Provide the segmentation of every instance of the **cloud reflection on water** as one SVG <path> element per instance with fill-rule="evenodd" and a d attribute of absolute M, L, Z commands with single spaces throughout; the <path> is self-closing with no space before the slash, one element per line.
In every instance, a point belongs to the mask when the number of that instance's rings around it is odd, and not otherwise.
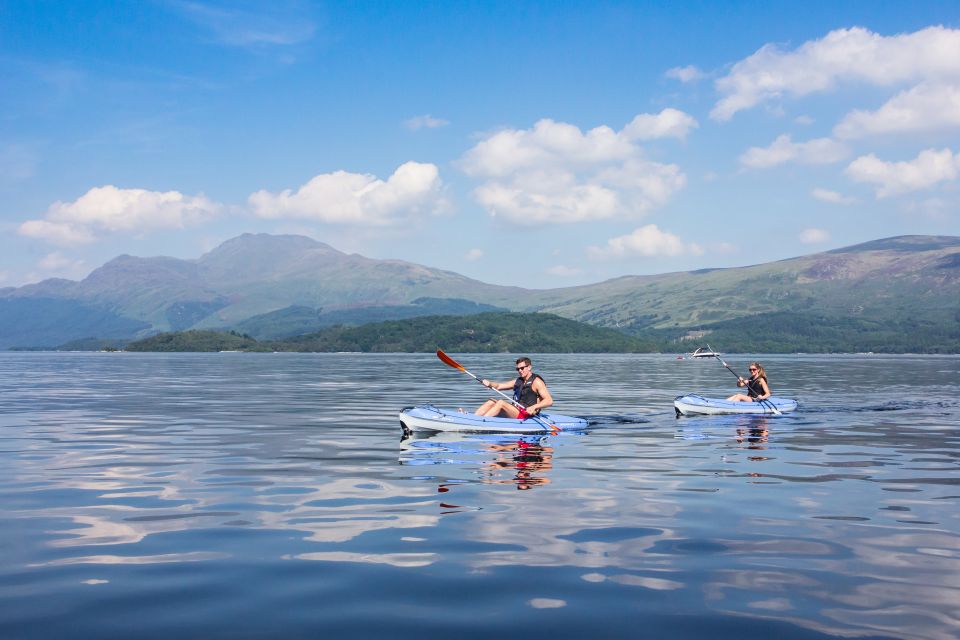
<path fill-rule="evenodd" d="M 433 380 L 418 357 L 276 358 L 266 361 L 237 354 L 229 368 L 198 356 L 110 360 L 120 371 L 99 379 L 97 365 L 71 377 L 54 370 L 65 356 L 51 356 L 43 388 L 0 398 L 0 427 L 7 436 L 0 486 L 9 530 L 29 531 L 4 570 L 54 599 L 64 593 L 63 571 L 74 565 L 95 565 L 103 586 L 119 584 L 123 565 L 202 565 L 212 584 L 246 574 L 251 564 L 276 573 L 286 564 L 334 565 L 349 590 L 356 574 L 390 581 L 442 575 L 454 583 L 462 576 L 560 576 L 548 593 L 521 582 L 517 602 L 572 608 L 616 593 L 640 608 L 659 593 L 698 615 L 775 621 L 838 636 L 875 635 L 940 640 L 960 626 L 956 605 L 960 598 L 960 516 L 955 478 L 960 440 L 941 414 L 957 408 L 938 404 L 933 418 L 921 406 L 879 413 L 803 413 L 780 420 L 676 420 L 668 411 L 650 412 L 642 425 L 611 423 L 582 436 L 491 440 L 437 436 L 401 442 L 394 416 L 411 391 L 396 384 L 374 398 L 365 386 L 387 366 L 401 379 L 421 380 L 431 396 L 447 388 Z M 597 387 L 588 370 L 603 365 L 619 380 L 627 368 L 637 383 L 609 389 L 608 408 L 628 415 L 641 403 L 656 408 L 660 390 L 693 383 L 704 371 L 661 361 L 598 356 L 589 368 L 579 356 L 560 361 L 566 377 L 551 377 L 556 396 L 592 409 Z M 807 406 L 831 400 L 837 383 L 832 365 L 773 357 L 779 387 L 803 390 Z M 868 396 L 885 365 L 849 379 Z M 0 357 L 5 385 L 28 382 Z M 267 366 L 291 367 L 271 375 L 245 376 Z M 253 579 L 235 588 L 253 599 L 257 593 Z M 927 361 L 907 361 L 897 367 L 923 371 Z M 124 373 L 125 362 L 151 366 Z M 122 582 L 135 599 L 137 584 Z"/>

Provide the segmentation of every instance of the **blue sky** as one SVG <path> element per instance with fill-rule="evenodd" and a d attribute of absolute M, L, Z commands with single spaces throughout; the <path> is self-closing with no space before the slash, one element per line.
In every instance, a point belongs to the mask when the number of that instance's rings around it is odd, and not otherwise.
<path fill-rule="evenodd" d="M 954 2 L 316 2 L 281 0 L 266 2 L 5 0 L 0 12 L 0 286 L 16 286 L 54 276 L 79 279 L 117 254 L 195 258 L 241 232 L 302 233 L 350 253 L 416 262 L 494 283 L 546 288 L 595 282 L 614 277 L 766 262 L 900 234 L 960 234 L 960 7 Z"/>

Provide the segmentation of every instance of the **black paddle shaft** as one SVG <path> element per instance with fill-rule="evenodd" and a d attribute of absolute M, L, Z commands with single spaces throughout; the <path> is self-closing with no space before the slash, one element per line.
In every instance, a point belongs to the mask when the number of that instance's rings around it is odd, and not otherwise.
<path fill-rule="evenodd" d="M 708 343 L 707 347 L 713 354 L 716 359 L 728 370 L 738 378 L 738 381 L 742 377 L 738 374 L 730 367 L 726 363 L 715 350 L 714 351 Z"/>

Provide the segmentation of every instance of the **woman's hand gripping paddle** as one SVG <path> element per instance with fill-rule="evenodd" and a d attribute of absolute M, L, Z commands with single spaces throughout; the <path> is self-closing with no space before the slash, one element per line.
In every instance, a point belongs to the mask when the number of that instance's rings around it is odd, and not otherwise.
<path fill-rule="evenodd" d="M 503 397 L 520 410 L 520 420 L 527 419 L 522 416 L 535 420 L 539 424 L 550 429 L 554 435 L 560 432 L 559 427 L 551 424 L 534 415 L 526 414 L 526 408 L 515 400 L 498 389 L 488 387 Z M 437 349 L 436 354 L 439 359 L 450 367 L 460 370 L 470 376 L 482 385 L 482 379 L 472 373 L 441 350 Z"/>
<path fill-rule="evenodd" d="M 727 364 L 708 343 L 707 348 L 714 353 L 714 357 L 728 370 L 738 378 L 738 380 L 744 379 L 730 367 Z M 782 413 L 773 403 L 768 400 L 757 400 L 760 404 L 771 409 L 774 415 L 782 415 Z"/>

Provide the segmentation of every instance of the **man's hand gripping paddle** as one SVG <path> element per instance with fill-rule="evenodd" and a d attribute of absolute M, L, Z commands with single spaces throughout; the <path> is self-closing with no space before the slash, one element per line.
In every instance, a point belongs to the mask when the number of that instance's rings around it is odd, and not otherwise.
<path fill-rule="evenodd" d="M 555 425 L 550 424 L 537 416 L 528 414 L 525 407 L 498 389 L 489 388 L 496 392 L 507 400 L 519 410 L 518 420 L 532 419 L 543 426 L 551 430 L 553 434 L 559 433 L 560 429 Z M 439 359 L 450 367 L 457 369 L 468 375 L 483 385 L 482 379 L 472 373 L 441 350 L 437 349 L 436 354 Z"/>

